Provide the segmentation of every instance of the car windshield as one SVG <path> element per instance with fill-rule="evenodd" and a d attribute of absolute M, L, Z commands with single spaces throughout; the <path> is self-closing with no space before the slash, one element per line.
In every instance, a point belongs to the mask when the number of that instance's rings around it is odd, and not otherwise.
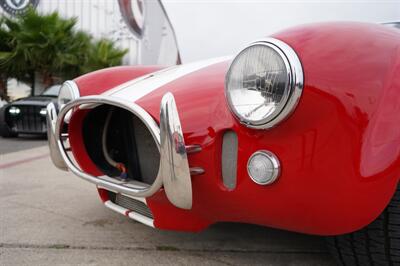
<path fill-rule="evenodd" d="M 61 86 L 62 85 L 55 85 L 51 86 L 44 91 L 41 95 L 46 96 L 53 96 L 57 97 L 59 93 Z"/>

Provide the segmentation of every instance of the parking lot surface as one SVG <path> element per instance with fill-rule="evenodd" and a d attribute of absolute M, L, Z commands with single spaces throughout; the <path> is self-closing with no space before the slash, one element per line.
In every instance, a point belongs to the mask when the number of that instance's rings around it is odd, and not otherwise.
<path fill-rule="evenodd" d="M 256 265 L 335 265 L 326 249 L 322 238 L 293 233 L 252 225 L 227 223 L 217 224 L 200 233 L 188 233 L 163 231 L 147 227 L 105 208 L 99 199 L 95 187 L 69 173 L 58 170 L 51 163 L 46 146 L 41 143 L 40 147 L 14 152 L 1 152 L 0 163 L 0 265 Z M 2 150 L 7 140 L 1 140 L 0 145 Z"/>
<path fill-rule="evenodd" d="M 38 135 L 22 135 L 17 138 L 4 138 L 0 137 L 0 156 L 3 154 L 19 151 L 22 151 L 30 149 L 36 147 L 47 145 L 47 141 L 45 137 L 46 136 Z"/>

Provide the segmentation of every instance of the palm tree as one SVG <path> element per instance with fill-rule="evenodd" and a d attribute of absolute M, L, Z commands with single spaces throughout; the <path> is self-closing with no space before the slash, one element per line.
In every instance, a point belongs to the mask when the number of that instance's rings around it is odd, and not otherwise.
<path fill-rule="evenodd" d="M 5 85 L 8 78 L 15 78 L 19 80 L 34 84 L 35 72 L 41 76 L 44 86 L 49 86 L 54 84 L 56 78 L 67 79 L 73 78 L 84 73 L 111 66 L 120 65 L 123 57 L 127 51 L 116 48 L 113 42 L 105 39 L 92 42 L 90 35 L 84 32 L 75 30 L 76 18 L 62 19 L 57 12 L 45 15 L 38 14 L 35 10 L 31 9 L 24 14 L 15 18 L 5 17 L 1 18 L 0 23 L 0 90 L 5 88 Z"/>
<path fill-rule="evenodd" d="M 3 27 L 3 19 L 1 19 L 0 22 L 0 40 L 2 40 L 0 43 L 0 62 L 5 59 L 9 57 L 12 50 L 11 44 L 11 37 L 8 33 Z M 8 100 L 7 97 L 8 93 L 7 92 L 7 83 L 8 73 L 6 73 L 6 70 L 0 67 L 0 100 L 5 99 L 3 100 Z"/>
<path fill-rule="evenodd" d="M 25 63 L 28 63 L 33 70 L 38 72 L 43 79 L 43 83 L 47 86 L 53 85 L 54 81 L 54 77 L 58 75 L 63 76 L 67 70 L 68 74 L 79 74 L 80 62 L 85 61 L 85 54 L 90 44 L 90 37 L 86 34 L 82 32 L 78 32 L 73 29 L 76 23 L 76 18 L 68 19 L 60 18 L 57 12 L 46 15 L 40 15 L 32 9 L 16 19 L 6 19 L 7 24 L 15 41 L 14 47 L 14 56 L 20 56 L 25 59 Z M 11 29 L 9 25 L 14 25 Z"/>
<path fill-rule="evenodd" d="M 88 53 L 86 62 L 82 65 L 80 69 L 82 74 L 85 73 L 92 72 L 92 71 L 109 67 L 121 65 L 123 56 L 129 51 L 126 49 L 123 50 L 115 47 L 115 44 L 111 41 L 106 39 L 102 39 L 92 43 Z"/>
<path fill-rule="evenodd" d="M 5 18 L 1 18 L 0 21 L 0 89 L 0 97 L 8 101 L 7 86 L 7 80 L 10 78 L 14 78 L 28 83 L 32 82 L 33 76 L 33 67 L 27 63 L 27 59 L 24 54 L 19 51 L 16 46 L 15 39 L 12 33 L 19 30 L 18 24 L 17 24 L 10 20 Z"/>

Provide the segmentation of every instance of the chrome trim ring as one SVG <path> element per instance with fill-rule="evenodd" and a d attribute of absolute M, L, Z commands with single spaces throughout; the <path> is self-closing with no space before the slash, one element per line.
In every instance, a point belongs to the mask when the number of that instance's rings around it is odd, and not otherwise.
<path fill-rule="evenodd" d="M 249 158 L 247 165 L 247 172 L 252 181 L 260 185 L 269 185 L 275 182 L 278 178 L 280 176 L 281 168 L 279 160 L 276 155 L 269 151 L 265 150 L 261 150 L 252 154 Z M 249 167 L 251 161 L 255 156 L 261 154 L 269 159 L 273 166 L 272 170 L 273 174 L 271 178 L 265 182 L 261 182 L 253 178 L 253 177 L 250 172 Z"/>
<path fill-rule="evenodd" d="M 258 45 L 263 45 L 269 47 L 279 54 L 284 62 L 288 76 L 288 85 L 285 91 L 284 99 L 285 103 L 270 116 L 269 116 L 257 124 L 252 123 L 241 118 L 241 117 L 232 106 L 232 103 L 228 93 L 228 78 L 231 71 L 232 65 L 235 61 L 235 59 L 232 61 L 225 78 L 225 96 L 228 102 L 228 105 L 231 111 L 240 122 L 242 124 L 250 128 L 259 129 L 268 129 L 274 127 L 288 117 L 295 109 L 300 99 L 303 90 L 304 82 L 303 69 L 300 60 L 294 50 L 287 44 L 275 38 L 266 38 L 255 41 L 240 51 L 236 58 L 240 55 L 247 49 L 250 47 Z"/>

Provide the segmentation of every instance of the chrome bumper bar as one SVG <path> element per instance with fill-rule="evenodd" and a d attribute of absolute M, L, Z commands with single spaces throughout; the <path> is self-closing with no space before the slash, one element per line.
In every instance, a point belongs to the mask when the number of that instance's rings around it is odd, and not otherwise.
<path fill-rule="evenodd" d="M 88 96 L 79 98 L 64 105 L 57 116 L 56 109 L 52 102 L 47 107 L 48 137 L 51 158 L 55 166 L 63 170 L 69 170 L 76 175 L 88 181 L 106 189 L 134 197 L 148 197 L 159 191 L 162 186 L 164 186 L 165 192 L 171 203 L 177 207 L 185 209 L 191 209 L 192 205 L 192 198 L 191 175 L 187 157 L 187 153 L 177 109 L 173 95 L 167 92 L 162 99 L 160 111 L 160 128 L 148 113 L 136 104 L 122 99 L 110 96 Z M 160 151 L 160 162 L 158 174 L 153 184 L 151 185 L 135 181 L 125 182 L 106 176 L 94 176 L 86 173 L 79 168 L 74 162 L 68 153 L 64 143 L 64 139 L 67 134 L 61 132 L 65 122 L 65 118 L 78 108 L 83 109 L 89 109 L 102 104 L 106 104 L 115 106 L 126 109 L 142 120 L 152 135 Z"/>

